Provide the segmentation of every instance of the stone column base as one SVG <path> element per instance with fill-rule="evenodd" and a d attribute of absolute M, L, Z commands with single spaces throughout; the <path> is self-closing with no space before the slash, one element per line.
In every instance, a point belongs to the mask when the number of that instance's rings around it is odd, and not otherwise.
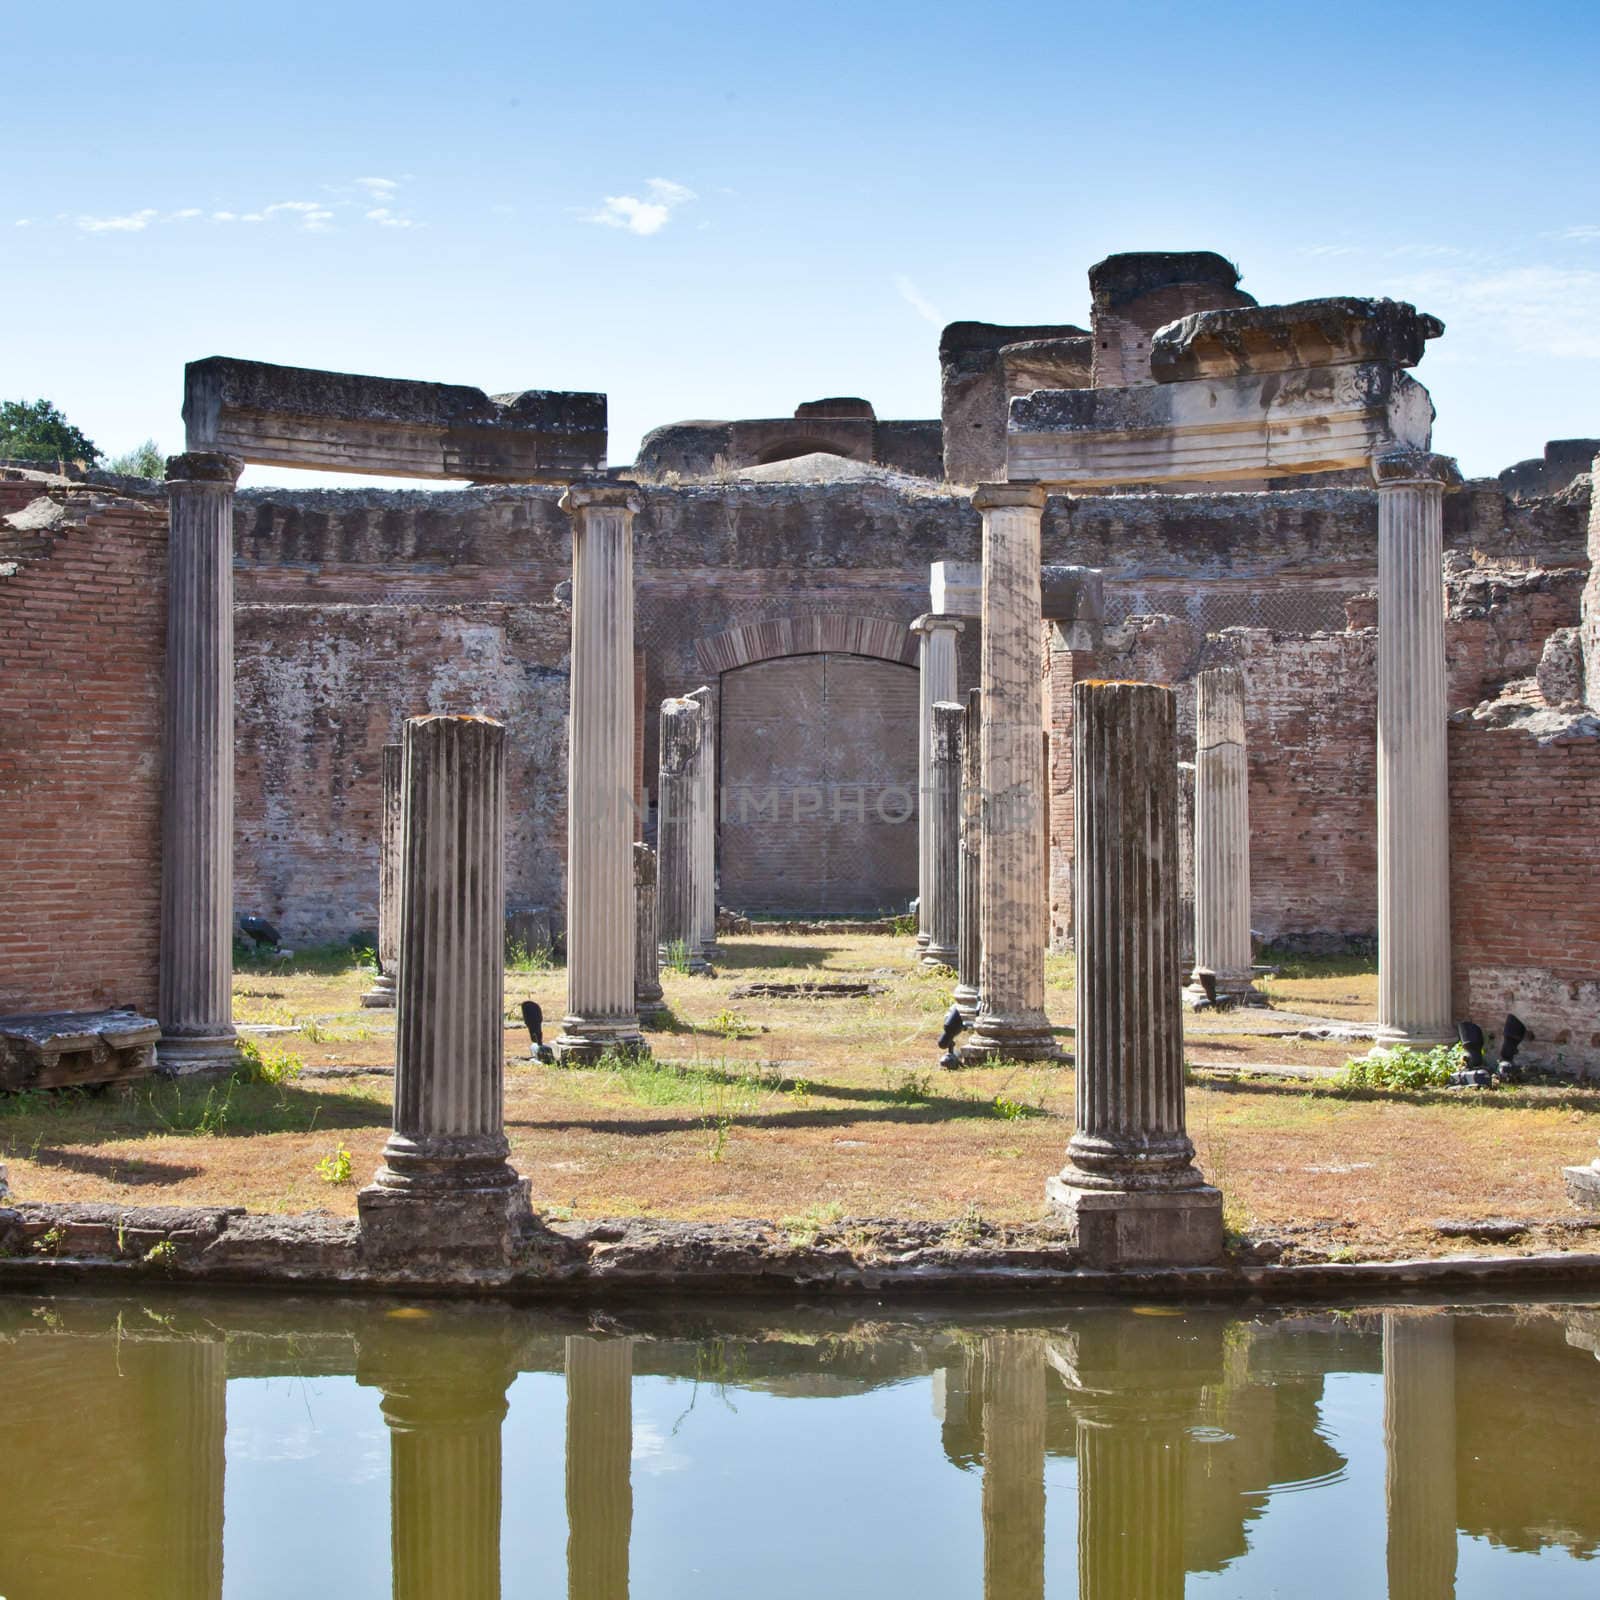
<path fill-rule="evenodd" d="M 633 1016 L 609 1022 L 567 1016 L 563 1020 L 562 1029 L 552 1045 L 557 1063 L 589 1064 L 597 1061 L 607 1053 L 644 1057 L 651 1056 L 650 1047 L 640 1031 L 637 1018 Z"/>
<path fill-rule="evenodd" d="M 1247 971 L 1242 973 L 1220 972 L 1214 974 L 1215 988 L 1218 1001 L 1221 1005 L 1244 1007 L 1266 1007 L 1269 1001 L 1255 986 L 1253 974 Z M 1209 1005 L 1204 987 L 1196 977 L 1182 990 L 1182 1001 L 1187 1010 L 1201 1009 Z"/>
<path fill-rule="evenodd" d="M 670 1009 L 665 1003 L 663 998 L 650 1001 L 641 1001 L 638 1006 L 637 1014 L 641 1027 L 658 1027 L 664 1025 L 671 1015 Z"/>
<path fill-rule="evenodd" d="M 1047 1022 L 979 1015 L 975 1019 L 971 1036 L 960 1046 L 959 1055 L 963 1064 L 976 1064 L 998 1059 L 1024 1061 L 1063 1062 L 1065 1057 Z"/>
<path fill-rule="evenodd" d="M 922 951 L 918 963 L 921 968 L 926 969 L 946 968 L 952 971 L 956 970 L 960 952 L 956 948 L 935 945 L 931 941 Z"/>
<path fill-rule="evenodd" d="M 1222 1192 L 1208 1185 L 1179 1190 L 1143 1191 L 1089 1189 L 1073 1186 L 1065 1175 L 1047 1179 L 1046 1194 L 1050 1211 L 1070 1224 L 1076 1247 L 1085 1266 L 1110 1269 L 1144 1266 L 1188 1266 L 1212 1264 L 1223 1255 Z"/>
<path fill-rule="evenodd" d="M 1585 1166 L 1563 1168 L 1563 1175 L 1568 1198 L 1575 1204 L 1591 1210 L 1600 1211 L 1600 1165 L 1593 1164 Z"/>
<path fill-rule="evenodd" d="M 510 1264 L 533 1226 L 529 1180 L 513 1175 L 513 1181 L 487 1187 L 427 1188 L 390 1187 L 376 1182 L 357 1193 L 360 1245 L 363 1256 L 375 1262 L 415 1267 L 498 1266 Z"/>
<path fill-rule="evenodd" d="M 1455 1031 L 1447 1025 L 1431 1028 L 1423 1026 L 1411 1029 L 1379 1024 L 1372 1033 L 1376 1041 L 1368 1056 L 1377 1056 L 1397 1046 L 1426 1051 L 1441 1045 L 1452 1045 L 1459 1042 Z"/>
<path fill-rule="evenodd" d="M 221 1078 L 232 1072 L 239 1062 L 237 1034 L 230 1028 L 224 1033 L 204 1035 L 166 1036 L 159 1041 L 156 1050 L 156 1071 L 169 1076 L 191 1078 Z"/>
<path fill-rule="evenodd" d="M 979 996 L 975 987 L 958 983 L 954 989 L 951 998 L 952 1002 L 959 1010 L 965 1025 L 970 1028 L 976 1018 L 979 1002 Z"/>
<path fill-rule="evenodd" d="M 379 974 L 375 980 L 371 989 L 361 995 L 361 1005 L 365 1008 L 387 1008 L 391 1009 L 396 1007 L 396 980 L 393 974 Z"/>

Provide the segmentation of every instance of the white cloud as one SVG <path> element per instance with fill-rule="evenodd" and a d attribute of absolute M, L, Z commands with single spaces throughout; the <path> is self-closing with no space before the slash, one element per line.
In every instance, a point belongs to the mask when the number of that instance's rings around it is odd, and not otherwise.
<path fill-rule="evenodd" d="M 1600 240 L 1600 225 L 1586 224 L 1568 228 L 1551 236 L 1561 239 L 1586 242 Z"/>
<path fill-rule="evenodd" d="M 79 215 L 76 220 L 78 228 L 87 232 L 130 232 L 143 231 L 158 214 L 154 208 L 144 208 L 137 211 L 117 216 L 101 217 Z"/>
<path fill-rule="evenodd" d="M 1309 257 L 1320 258 L 1346 256 L 1356 253 L 1356 246 L 1325 243 L 1302 247 L 1299 253 Z"/>
<path fill-rule="evenodd" d="M 946 320 L 939 311 L 921 292 L 913 281 L 907 275 L 899 274 L 894 279 L 895 288 L 901 297 L 918 315 L 931 324 L 942 328 Z"/>
<path fill-rule="evenodd" d="M 395 213 L 387 207 L 378 207 L 365 211 L 365 219 L 381 227 L 397 229 L 407 229 L 419 226 L 413 220 L 406 216 Z"/>
<path fill-rule="evenodd" d="M 375 201 L 381 201 L 391 199 L 400 185 L 396 180 L 380 177 L 365 177 L 354 180 L 356 186 L 366 191 L 370 198 Z"/>
<path fill-rule="evenodd" d="M 1420 274 L 1395 286 L 1395 293 L 1441 316 L 1462 346 L 1471 341 L 1487 348 L 1508 343 L 1520 353 L 1559 358 L 1600 359 L 1600 270 L 1532 265 L 1485 273 L 1441 270 Z"/>
<path fill-rule="evenodd" d="M 216 211 L 211 214 L 211 220 L 224 223 L 231 222 L 238 220 L 236 214 L 230 211 Z"/>
<path fill-rule="evenodd" d="M 202 216 L 203 212 L 200 208 L 190 207 L 178 210 L 172 214 L 172 220 L 190 220 Z"/>
<path fill-rule="evenodd" d="M 585 218 L 591 222 L 625 230 L 641 236 L 653 235 L 665 227 L 677 207 L 696 199 L 695 192 L 680 183 L 660 178 L 647 179 L 646 187 L 651 198 L 647 199 L 632 195 L 606 196 L 600 209 Z"/>
<path fill-rule="evenodd" d="M 649 1475 L 659 1475 L 681 1470 L 691 1465 L 690 1457 L 679 1449 L 673 1439 L 662 1432 L 658 1425 L 648 1420 L 636 1420 L 633 1426 L 631 1460 L 636 1469 Z"/>
<path fill-rule="evenodd" d="M 24 228 L 32 226 L 32 219 L 28 218 L 20 218 L 15 221 L 14 227 Z"/>

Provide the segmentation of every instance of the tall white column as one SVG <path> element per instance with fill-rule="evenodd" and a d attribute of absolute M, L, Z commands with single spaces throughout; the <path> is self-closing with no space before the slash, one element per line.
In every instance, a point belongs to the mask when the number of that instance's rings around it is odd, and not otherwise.
<path fill-rule="evenodd" d="M 696 941 L 699 953 L 708 963 L 722 954 L 716 942 L 717 742 L 718 708 L 716 691 L 704 686 L 688 694 L 701 708 L 700 743 L 695 760 L 694 891 Z"/>
<path fill-rule="evenodd" d="M 529 1217 L 528 1185 L 511 1169 L 503 1120 L 504 727 L 478 715 L 409 718 L 404 729 L 404 806 L 394 1124 L 373 1183 L 358 1194 L 362 1249 L 369 1255 L 415 1261 L 500 1263 L 510 1258 Z"/>
<path fill-rule="evenodd" d="M 1171 689 L 1152 684 L 1085 681 L 1073 689 L 1073 755 L 1075 788 L 1076 1124 L 1064 1169 L 1046 1185 L 1051 1208 L 1070 1222 L 1085 1265 L 1204 1264 L 1220 1256 L 1223 1242 L 1221 1194 L 1204 1183 L 1187 1136 L 1177 946 L 1177 811 L 1175 697 Z"/>
<path fill-rule="evenodd" d="M 378 974 L 371 989 L 361 996 L 364 1008 L 393 1008 L 396 1004 L 403 817 L 403 751 L 400 745 L 384 746 L 381 755 L 381 786 L 379 901 L 377 940 Z"/>
<path fill-rule="evenodd" d="M 931 937 L 930 909 L 936 865 L 933 859 L 932 784 L 932 733 L 934 704 L 957 700 L 958 640 L 965 624 L 957 616 L 929 613 L 918 617 L 909 625 L 919 642 L 918 768 L 918 908 L 916 946 L 918 955 L 926 949 Z"/>
<path fill-rule="evenodd" d="M 1404 449 L 1375 458 L 1372 466 L 1378 487 L 1379 541 L 1378 737 L 1379 1041 L 1430 1044 L 1453 1039 L 1449 923 L 1449 821 L 1442 525 L 1442 492 L 1460 478 L 1450 458 Z"/>
<path fill-rule="evenodd" d="M 1041 830 L 1044 826 L 1042 735 L 1043 721 L 1040 541 L 1045 491 L 1034 483 L 980 484 L 972 500 L 983 516 L 981 816 L 980 962 L 979 1003 L 972 1033 L 962 1051 L 963 1059 L 1056 1059 L 1060 1054 L 1044 1011 L 1046 904 Z"/>
<path fill-rule="evenodd" d="M 233 534 L 234 489 L 243 462 L 226 455 L 191 453 L 168 458 L 169 521 L 159 1017 L 163 1033 L 156 1056 L 160 1070 L 176 1075 L 228 1072 L 238 1059 L 231 1015 L 234 785 Z"/>
<path fill-rule="evenodd" d="M 1045 1531 L 1045 1345 L 1043 1335 L 1031 1330 L 991 1334 L 983 1340 L 982 1427 L 984 1462 L 982 1489 L 985 1600 L 1043 1600 Z"/>
<path fill-rule="evenodd" d="M 558 1060 L 593 1061 L 607 1052 L 647 1053 L 634 1001 L 633 786 L 634 754 L 634 602 L 632 520 L 641 503 L 635 489 L 608 482 L 571 485 L 559 503 L 572 519 L 573 563 L 571 690 L 568 737 L 567 1010 L 553 1048 Z"/>
<path fill-rule="evenodd" d="M 1238 1004 L 1264 1003 L 1253 982 L 1252 966 L 1249 808 L 1243 673 L 1236 667 L 1224 666 L 1200 671 L 1196 681 L 1196 753 L 1194 773 L 1194 985 L 1199 988 L 1201 970 L 1213 973 L 1218 994 Z"/>
<path fill-rule="evenodd" d="M 927 923 L 929 938 L 920 962 L 925 967 L 956 968 L 959 958 L 962 732 L 966 708 L 953 702 L 937 702 L 933 708 L 929 783 L 923 799 L 931 829 L 931 869 Z"/>
<path fill-rule="evenodd" d="M 969 1027 L 977 1013 L 980 966 L 981 836 L 982 771 L 981 766 L 981 689 L 972 688 L 965 698 L 962 735 L 962 781 L 960 827 L 960 856 L 958 876 L 959 912 L 957 982 L 951 998 Z"/>
<path fill-rule="evenodd" d="M 690 973 L 703 974 L 710 970 L 696 939 L 695 856 L 697 782 L 702 716 L 700 703 L 688 697 L 663 700 L 660 715 L 658 805 L 658 899 L 659 958 L 663 963 L 685 962 Z"/>

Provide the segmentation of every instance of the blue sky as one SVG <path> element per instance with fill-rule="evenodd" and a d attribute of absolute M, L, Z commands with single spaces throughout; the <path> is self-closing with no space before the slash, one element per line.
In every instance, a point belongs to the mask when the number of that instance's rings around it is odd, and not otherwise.
<path fill-rule="evenodd" d="M 1571 3 L 1328 6 L 1027 3 L 567 4 L 79 4 L 70 11 L 4 5 L 7 71 L 1 104 L 0 263 L 11 298 L 0 354 L 0 397 L 50 396 L 107 451 L 153 436 L 179 449 L 182 363 L 211 353 L 477 385 L 492 391 L 538 386 L 604 389 L 610 396 L 613 462 L 628 461 L 645 429 L 674 418 L 784 415 L 807 397 L 862 393 L 887 417 L 938 414 L 937 327 L 952 319 L 1087 321 L 1086 267 L 1116 249 L 1215 248 L 1241 264 L 1244 286 L 1266 303 L 1337 292 L 1411 297 L 1449 324 L 1418 372 L 1439 407 L 1436 444 L 1482 474 L 1539 451 L 1545 438 L 1600 433 L 1600 5 Z M 292 481 L 294 474 L 256 468 L 247 482 Z"/>

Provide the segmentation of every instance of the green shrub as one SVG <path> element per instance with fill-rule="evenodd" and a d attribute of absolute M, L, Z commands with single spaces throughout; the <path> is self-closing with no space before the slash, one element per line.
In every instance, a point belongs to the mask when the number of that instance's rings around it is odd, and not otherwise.
<path fill-rule="evenodd" d="M 1420 1090 L 1447 1086 L 1451 1076 L 1464 1068 L 1465 1054 L 1460 1044 L 1437 1046 L 1424 1052 L 1400 1044 L 1367 1056 L 1347 1060 L 1339 1081 L 1341 1087 L 1367 1089 Z"/>

